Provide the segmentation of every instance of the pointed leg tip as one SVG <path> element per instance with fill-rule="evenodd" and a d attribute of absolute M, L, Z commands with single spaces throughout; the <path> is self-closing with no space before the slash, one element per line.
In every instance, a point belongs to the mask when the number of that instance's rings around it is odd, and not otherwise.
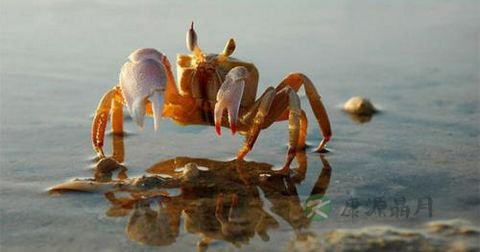
<path fill-rule="evenodd" d="M 236 126 L 234 123 L 232 126 L 231 124 L 231 129 L 232 135 L 235 135 L 237 131 Z"/>
<path fill-rule="evenodd" d="M 313 152 L 320 153 L 329 153 L 330 151 L 324 146 L 320 146 L 316 148 Z"/>
<path fill-rule="evenodd" d="M 327 144 L 330 140 L 331 136 L 330 135 L 326 135 L 328 136 L 325 136 L 321 143 L 319 145 L 314 151 L 314 152 L 325 153 L 329 152 L 326 147 Z"/>

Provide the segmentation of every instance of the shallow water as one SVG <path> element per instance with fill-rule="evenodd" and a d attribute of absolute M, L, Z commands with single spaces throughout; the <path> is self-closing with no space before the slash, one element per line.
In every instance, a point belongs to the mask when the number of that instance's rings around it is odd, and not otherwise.
<path fill-rule="evenodd" d="M 143 245 L 127 238 L 125 230 L 129 217 L 115 218 L 106 215 L 109 204 L 101 193 L 84 194 L 74 193 L 53 197 L 47 194 L 47 188 L 73 178 L 92 176 L 94 152 L 90 143 L 91 116 L 101 95 L 116 83 L 118 71 L 130 52 L 138 47 L 154 47 L 167 54 L 172 62 L 177 52 L 185 52 L 184 35 L 190 21 L 195 20 L 201 48 L 209 52 L 220 52 L 229 36 L 236 38 L 237 46 L 234 56 L 256 63 L 260 73 L 260 92 L 270 85 L 275 85 L 290 71 L 302 71 L 313 80 L 324 99 L 332 124 L 334 137 L 328 147 L 332 152 L 322 155 L 332 169 L 326 194 L 332 200 L 333 212 L 324 222 L 312 222 L 301 232 L 319 235 L 338 228 L 359 228 L 377 224 L 416 228 L 428 221 L 461 218 L 474 225 L 480 225 L 479 162 L 480 106 L 478 33 L 480 29 L 479 4 L 475 1 L 400 3 L 337 1 L 315 1 L 293 4 L 289 2 L 259 3 L 244 1 L 227 5 L 216 2 L 137 1 L 133 3 L 114 1 L 11 1 L 0 2 L 0 102 L 1 230 L 0 245 L 2 251 L 42 251 L 193 250 L 201 236 L 185 230 L 183 217 L 175 243 L 159 247 Z M 196 126 L 182 128 L 167 120 L 162 121 L 160 132 L 154 133 L 152 119 L 148 119 L 143 133 L 129 120 L 124 124 L 130 134 L 125 139 L 125 164 L 131 177 L 144 174 L 146 169 L 159 161 L 184 156 L 224 161 L 233 158 L 242 141 L 241 137 L 216 137 L 213 128 Z M 259 188 L 263 209 L 279 223 L 279 228 L 269 230 L 270 241 L 264 242 L 257 236 L 241 247 L 240 251 L 286 250 L 291 242 L 302 238 L 302 234 L 272 208 L 275 204 Z M 262 132 L 248 160 L 281 166 L 286 151 L 287 125 L 281 122 Z M 358 124 L 340 110 L 340 105 L 354 95 L 368 96 L 381 111 L 367 123 Z M 360 206 L 359 218 L 341 216 L 346 200 L 353 196 L 363 202 L 384 195 L 388 205 L 385 217 L 367 217 L 364 213 L 373 206 Z M 295 187 L 300 203 L 311 194 L 324 166 L 318 154 L 307 151 L 307 169 L 304 180 Z M 394 198 L 405 196 L 412 212 L 410 218 L 389 217 Z M 303 95 L 302 103 L 310 119 L 308 141 L 314 147 L 321 139 L 306 99 Z M 430 219 L 426 210 L 413 217 L 418 198 L 430 196 L 433 202 L 433 215 Z M 234 250 L 231 242 L 213 241 L 208 250 Z"/>

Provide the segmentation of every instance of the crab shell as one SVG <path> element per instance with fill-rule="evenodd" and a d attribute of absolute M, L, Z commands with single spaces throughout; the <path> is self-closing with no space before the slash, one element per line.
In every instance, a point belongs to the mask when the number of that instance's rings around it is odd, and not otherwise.
<path fill-rule="evenodd" d="M 245 80 L 243 91 L 243 95 L 240 102 L 240 110 L 249 108 L 255 101 L 257 93 L 258 80 L 259 76 L 258 71 L 254 64 L 239 60 L 222 54 L 195 55 L 183 54 L 177 54 L 177 75 L 179 79 L 178 89 L 180 96 L 193 98 L 196 102 L 198 106 L 202 106 L 204 110 L 199 110 L 188 118 L 176 117 L 173 113 L 171 117 L 181 124 L 194 124 L 213 125 L 213 112 L 222 84 L 226 80 L 228 72 L 236 67 L 244 67 L 248 72 L 248 76 Z"/>

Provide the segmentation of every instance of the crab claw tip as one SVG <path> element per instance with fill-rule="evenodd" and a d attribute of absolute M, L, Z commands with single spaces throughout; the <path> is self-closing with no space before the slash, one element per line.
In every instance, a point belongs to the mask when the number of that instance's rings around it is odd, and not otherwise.
<path fill-rule="evenodd" d="M 142 129 L 143 129 L 144 124 L 145 106 L 145 101 L 142 99 L 138 99 L 134 101 L 132 111 L 132 118 L 138 126 Z"/>
<path fill-rule="evenodd" d="M 163 91 L 155 91 L 149 98 L 152 104 L 153 113 L 154 121 L 154 129 L 156 132 L 159 128 L 164 104 L 164 98 Z"/>
<path fill-rule="evenodd" d="M 216 123 L 215 125 L 215 129 L 218 136 L 221 136 L 221 128 L 220 123 Z"/>
<path fill-rule="evenodd" d="M 232 124 L 231 127 L 232 136 L 233 134 L 234 136 L 237 130 L 236 127 L 236 124 Z"/>

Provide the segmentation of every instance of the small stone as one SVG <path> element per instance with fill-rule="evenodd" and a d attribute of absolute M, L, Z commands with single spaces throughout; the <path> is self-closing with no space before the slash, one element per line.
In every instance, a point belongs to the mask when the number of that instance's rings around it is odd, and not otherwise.
<path fill-rule="evenodd" d="M 121 167 L 122 165 L 112 158 L 104 158 L 100 160 L 99 160 L 96 165 L 96 171 L 100 172 L 101 173 L 110 173 L 115 170 Z"/>
<path fill-rule="evenodd" d="M 363 97 L 357 96 L 351 98 L 345 103 L 343 107 L 344 111 L 357 115 L 371 115 L 375 113 L 377 111 L 369 99 Z"/>

